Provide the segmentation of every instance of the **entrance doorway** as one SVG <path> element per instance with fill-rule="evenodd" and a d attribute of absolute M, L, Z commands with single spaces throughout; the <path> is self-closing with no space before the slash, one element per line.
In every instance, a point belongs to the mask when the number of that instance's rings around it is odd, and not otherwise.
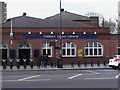
<path fill-rule="evenodd" d="M 2 49 L 2 59 L 7 59 L 7 49 Z"/>
<path fill-rule="evenodd" d="M 23 65 L 23 59 L 27 59 L 26 62 L 27 66 L 28 65 L 30 64 L 30 60 L 29 60 L 31 56 L 31 47 L 28 43 L 24 42 L 23 43 L 22 42 L 18 48 L 18 57 L 20 60 L 20 64 Z"/>
<path fill-rule="evenodd" d="M 5 43 L 0 41 L 0 53 L 1 51 L 0 57 L 3 59 L 7 59 L 7 58 L 8 52 L 7 54 L 8 49 L 8 45 Z M 7 65 L 7 60 L 6 63 Z M 1 61 L 0 63 L 1 65 Z M 3 63 L 3 62 L 2 61 L 2 63 Z"/>
<path fill-rule="evenodd" d="M 30 49 L 19 49 L 19 56 L 20 62 L 23 66 L 23 59 L 27 59 L 27 64 L 31 63 L 29 62 L 30 56 Z"/>

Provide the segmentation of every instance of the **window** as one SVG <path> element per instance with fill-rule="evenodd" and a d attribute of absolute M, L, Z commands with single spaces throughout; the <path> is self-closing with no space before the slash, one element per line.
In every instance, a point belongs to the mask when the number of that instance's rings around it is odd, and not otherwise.
<path fill-rule="evenodd" d="M 0 49 L 7 49 L 8 47 L 6 43 L 2 42 L 0 42 Z"/>
<path fill-rule="evenodd" d="M 7 59 L 7 55 L 9 54 L 7 54 L 8 52 L 7 48 L 8 50 L 8 45 L 5 43 L 1 41 L 0 43 L 0 47 L 2 56 L 2 59 Z"/>
<path fill-rule="evenodd" d="M 76 55 L 76 47 L 74 43 L 72 42 L 65 42 L 63 43 L 62 44 L 62 56 L 65 57 L 75 57 Z"/>
<path fill-rule="evenodd" d="M 50 42 L 47 42 L 43 43 L 42 47 L 42 51 L 43 55 L 49 54 L 47 55 L 50 57 L 52 57 L 52 46 L 50 46 Z"/>
<path fill-rule="evenodd" d="M 85 46 L 84 51 L 84 55 L 87 56 L 103 56 L 103 46 L 98 42 L 88 42 Z"/>
<path fill-rule="evenodd" d="M 118 55 L 120 55 L 120 43 L 119 43 L 117 48 L 118 50 Z"/>

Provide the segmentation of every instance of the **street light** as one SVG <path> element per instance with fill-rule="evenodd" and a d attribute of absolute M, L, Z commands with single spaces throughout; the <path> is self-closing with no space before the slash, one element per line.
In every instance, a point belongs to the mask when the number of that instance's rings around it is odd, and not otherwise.
<path fill-rule="evenodd" d="M 13 23 L 11 18 L 11 30 L 10 34 L 11 44 L 13 44 L 12 40 L 13 38 L 13 32 L 12 27 L 13 29 Z"/>
<path fill-rule="evenodd" d="M 61 0 L 60 1 L 60 57 L 59 55 L 60 59 L 60 67 L 63 68 L 63 64 L 62 55 L 62 19 L 61 15 L 64 10 L 65 9 L 61 9 Z"/>

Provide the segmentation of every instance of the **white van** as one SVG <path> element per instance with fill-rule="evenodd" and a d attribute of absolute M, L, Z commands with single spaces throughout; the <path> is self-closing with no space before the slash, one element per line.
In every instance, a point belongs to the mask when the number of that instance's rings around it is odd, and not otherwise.
<path fill-rule="evenodd" d="M 110 59 L 109 60 L 109 64 L 108 62 L 109 67 L 111 67 L 115 70 L 120 69 L 120 55 L 115 55 Z"/>

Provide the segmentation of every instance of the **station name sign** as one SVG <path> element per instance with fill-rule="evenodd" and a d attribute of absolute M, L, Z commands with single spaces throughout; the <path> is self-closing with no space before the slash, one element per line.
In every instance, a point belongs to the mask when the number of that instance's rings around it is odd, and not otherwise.
<path fill-rule="evenodd" d="M 43 39 L 51 39 L 58 38 L 59 40 L 60 37 L 64 39 L 70 38 L 68 39 L 73 39 L 86 38 L 97 38 L 99 36 L 95 35 L 23 35 L 23 38 L 26 39 L 40 39 L 38 38 Z"/>

